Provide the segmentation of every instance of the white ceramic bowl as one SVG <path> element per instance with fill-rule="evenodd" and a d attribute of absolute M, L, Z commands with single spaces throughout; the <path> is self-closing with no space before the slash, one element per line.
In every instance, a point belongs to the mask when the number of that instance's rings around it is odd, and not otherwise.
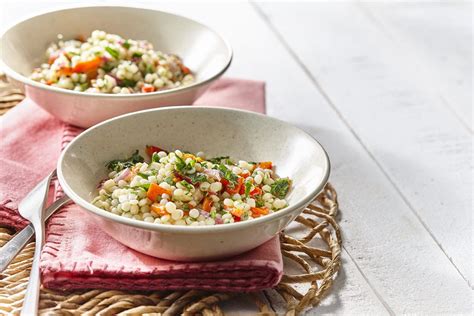
<path fill-rule="evenodd" d="M 155 10 L 126 7 L 104 6 L 94 6 L 59 10 L 35 16 L 18 23 L 9 28 L 2 34 L 0 50 L 0 66 L 8 76 L 18 83 L 25 86 L 27 96 L 56 117 L 68 123 L 83 127 L 89 127 L 108 118 L 135 111 L 164 106 L 190 104 L 202 94 L 212 81 L 222 75 L 229 66 L 232 59 L 232 51 L 228 43 L 213 30 L 197 22 L 181 16 Z M 52 87 L 27 79 L 33 69 L 45 61 L 45 51 L 49 44 L 57 39 L 59 32 L 67 39 L 81 35 L 88 36 L 97 29 L 120 35 L 127 38 L 150 40 L 156 50 L 178 54 L 189 68 L 195 73 L 196 82 L 190 86 L 169 90 L 143 94 L 118 95 L 86 93 Z"/>
<path fill-rule="evenodd" d="M 90 216 L 94 216 L 101 227 L 114 238 L 133 249 L 152 256 L 168 259 L 185 261 L 214 259 L 235 255 L 256 247 L 269 240 L 288 225 L 320 192 L 327 181 L 330 167 L 327 155 L 319 143 L 305 132 L 282 121 L 263 115 L 250 112 L 222 108 L 193 106 L 189 107 L 172 107 L 135 112 L 106 121 L 87 130 L 70 143 L 61 156 L 57 168 L 59 181 L 66 194 L 75 202 L 87 211 Z M 94 206 L 90 202 L 97 193 L 96 188 L 99 181 L 107 177 L 106 162 L 115 159 L 125 157 L 138 148 L 145 157 L 143 150 L 148 143 L 170 150 L 179 149 L 194 152 L 203 151 L 208 157 L 228 155 L 235 159 L 251 161 L 273 161 L 278 176 L 292 178 L 293 185 L 288 197 L 289 207 L 260 218 L 236 223 L 211 226 L 177 226 L 149 223 L 119 216 Z"/>

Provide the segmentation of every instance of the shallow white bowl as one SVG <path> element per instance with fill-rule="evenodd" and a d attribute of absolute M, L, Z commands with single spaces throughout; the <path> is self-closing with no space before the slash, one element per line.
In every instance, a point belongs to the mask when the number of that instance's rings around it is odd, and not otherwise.
<path fill-rule="evenodd" d="M 56 117 L 68 123 L 83 127 L 89 127 L 108 118 L 135 111 L 163 106 L 191 104 L 203 93 L 210 83 L 222 75 L 229 66 L 232 59 L 232 51 L 228 43 L 213 30 L 193 20 L 180 16 L 155 10 L 127 7 L 105 6 L 95 6 L 59 10 L 31 17 L 10 27 L 2 34 L 0 43 L 0 66 L 5 73 L 17 83 L 25 86 L 27 96 Z M 79 35 L 89 36 L 97 28 L 127 38 L 150 40 L 156 50 L 178 54 L 187 66 L 195 73 L 196 82 L 189 86 L 175 89 L 143 94 L 120 95 L 87 93 L 57 88 L 36 82 L 27 78 L 34 68 L 45 62 L 45 51 L 50 43 L 57 40 L 57 35 L 62 33 L 65 39 L 74 38 Z"/>
<path fill-rule="evenodd" d="M 319 143 L 305 132 L 282 121 L 260 114 L 230 109 L 192 106 L 188 107 L 172 107 L 136 112 L 106 121 L 87 130 L 70 143 L 61 156 L 57 168 L 59 181 L 66 194 L 75 202 L 87 211 L 90 216 L 94 216 L 101 227 L 114 238 L 133 249 L 152 256 L 168 259 L 185 261 L 215 259 L 235 255 L 256 247 L 269 240 L 288 225 L 320 192 L 328 179 L 330 167 L 327 155 Z M 105 167 L 107 161 L 127 156 L 137 148 L 145 158 L 143 150 L 148 143 L 170 150 L 179 149 L 194 152 L 202 151 L 209 157 L 228 155 L 235 159 L 251 161 L 272 161 L 276 167 L 276 173 L 282 177 L 290 177 L 294 182 L 288 197 L 289 207 L 260 218 L 236 223 L 211 226 L 174 226 L 149 223 L 119 216 L 96 207 L 90 202 L 97 193 L 96 187 L 100 180 L 106 178 L 108 172 Z"/>

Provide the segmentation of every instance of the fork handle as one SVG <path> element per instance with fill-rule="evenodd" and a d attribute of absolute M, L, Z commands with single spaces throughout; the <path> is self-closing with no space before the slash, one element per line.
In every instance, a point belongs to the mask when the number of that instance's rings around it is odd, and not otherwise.
<path fill-rule="evenodd" d="M 19 232 L 2 247 L 0 249 L 0 274 L 7 268 L 9 264 L 18 254 L 32 238 L 34 234 L 34 229 L 31 223 Z M 71 201 L 66 195 L 52 203 L 45 211 L 45 218 L 46 220 L 59 209 L 64 205 Z"/>
<path fill-rule="evenodd" d="M 42 248 L 44 237 L 43 233 L 40 228 L 36 232 L 35 249 L 35 253 L 27 287 L 25 297 L 20 315 L 36 315 L 38 312 L 38 307 L 39 303 L 38 301 L 41 282 L 40 277 L 40 255 Z"/>
<path fill-rule="evenodd" d="M 29 223 L 24 229 L 19 232 L 1 249 L 0 264 L 0 273 L 6 269 L 9 264 L 14 258 L 18 254 L 19 250 L 23 249 L 28 242 L 34 234 L 34 230 L 33 226 Z"/>

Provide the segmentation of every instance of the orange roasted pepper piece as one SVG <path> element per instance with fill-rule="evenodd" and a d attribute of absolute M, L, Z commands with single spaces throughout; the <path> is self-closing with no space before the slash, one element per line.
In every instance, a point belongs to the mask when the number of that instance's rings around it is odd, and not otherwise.
<path fill-rule="evenodd" d="M 99 68 L 102 62 L 101 58 L 97 56 L 94 59 L 87 61 L 77 63 L 75 67 L 73 67 L 73 72 L 87 73 L 95 71 Z"/>
<path fill-rule="evenodd" d="M 272 162 L 268 161 L 266 162 L 261 162 L 257 164 L 257 167 L 264 169 L 272 169 Z"/>
<path fill-rule="evenodd" d="M 208 196 L 204 198 L 203 205 L 203 210 L 207 212 L 210 212 L 213 202 L 213 200 L 209 197 Z"/>
<path fill-rule="evenodd" d="M 160 196 L 165 193 L 171 196 L 172 194 L 172 192 L 171 191 L 161 187 L 157 184 L 155 183 L 151 183 L 149 188 L 147 192 L 147 196 L 150 200 L 155 201 L 156 201 L 157 197 Z"/>
<path fill-rule="evenodd" d="M 254 217 L 258 217 L 263 215 L 267 215 L 269 212 L 267 208 L 263 207 L 260 208 L 256 207 L 251 207 L 251 210 Z"/>

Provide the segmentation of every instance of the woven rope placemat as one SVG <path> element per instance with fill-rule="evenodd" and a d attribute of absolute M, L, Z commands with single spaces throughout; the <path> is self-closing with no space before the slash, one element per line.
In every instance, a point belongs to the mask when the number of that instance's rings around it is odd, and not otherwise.
<path fill-rule="evenodd" d="M 286 303 L 286 315 L 296 315 L 309 307 L 317 307 L 330 288 L 340 267 L 341 238 L 340 229 L 335 218 L 338 211 L 337 193 L 329 182 L 321 194 L 296 218 L 290 229 L 280 234 L 281 250 L 285 260 L 285 265 L 297 265 L 291 270 L 300 269 L 295 273 L 285 273 L 280 283 L 273 289 L 248 294 L 220 293 L 193 290 L 189 291 L 155 291 L 149 292 L 139 291 L 87 290 L 62 292 L 42 289 L 40 299 L 40 314 L 59 315 L 87 314 L 92 315 L 144 315 L 162 314 L 167 315 L 223 315 L 220 303 L 245 296 L 256 305 L 261 315 L 273 315 L 274 313 L 266 298 L 278 294 Z M 30 242 L 0 276 L 0 314 L 11 315 L 19 314 L 27 284 L 34 251 L 34 242 Z M 4 76 L 0 75 L 0 113 L 3 114 L 24 98 L 20 91 L 10 88 Z M 0 227 L 0 248 L 15 234 L 13 230 Z"/>

